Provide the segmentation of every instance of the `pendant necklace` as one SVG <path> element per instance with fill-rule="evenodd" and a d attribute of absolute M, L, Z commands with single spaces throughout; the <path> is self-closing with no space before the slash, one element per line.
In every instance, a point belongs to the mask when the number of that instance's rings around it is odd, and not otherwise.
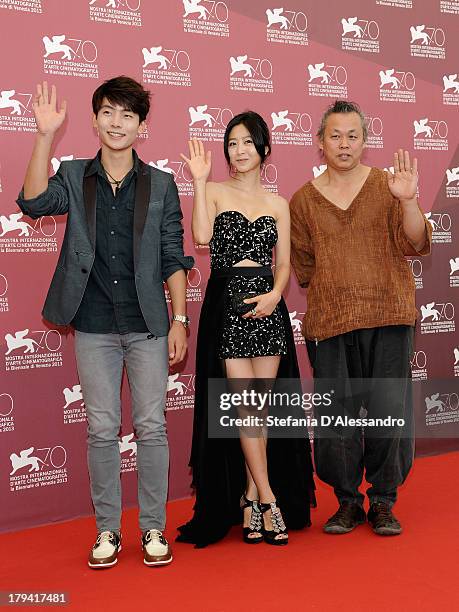
<path fill-rule="evenodd" d="M 108 182 L 112 185 L 116 185 L 116 193 L 118 192 L 122 183 L 128 174 L 131 172 L 132 168 L 119 180 L 117 180 L 105 169 L 103 165 L 102 166 L 108 178 Z"/>

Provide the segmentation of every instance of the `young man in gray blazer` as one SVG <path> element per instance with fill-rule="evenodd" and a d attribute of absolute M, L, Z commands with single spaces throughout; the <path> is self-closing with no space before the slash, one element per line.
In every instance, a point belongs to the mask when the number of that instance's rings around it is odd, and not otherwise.
<path fill-rule="evenodd" d="M 54 138 L 66 117 L 66 102 L 58 110 L 56 88 L 38 84 L 33 104 L 38 132 L 18 203 L 23 212 L 33 218 L 48 215 L 68 214 L 63 244 L 43 311 L 44 317 L 56 324 L 72 326 L 75 330 L 75 347 L 78 371 L 88 419 L 88 464 L 98 535 L 87 562 L 92 569 L 115 566 L 121 545 L 120 525 L 121 509 L 119 434 L 121 422 L 120 387 L 124 364 L 127 370 L 132 398 L 132 416 L 137 442 L 139 518 L 145 564 L 152 566 L 168 564 L 172 561 L 171 550 L 164 536 L 169 456 L 164 410 L 169 366 L 180 362 L 186 354 L 186 270 L 193 266 L 193 258 L 184 256 L 182 218 L 177 189 L 172 176 L 141 162 L 133 148 L 134 141 L 145 129 L 151 94 L 133 79 L 122 76 L 105 81 L 93 94 L 93 124 L 98 133 L 101 147 L 94 160 L 63 161 L 55 176 L 48 178 L 49 161 Z M 173 317 L 170 325 L 162 281 L 167 282 L 171 297 Z"/>

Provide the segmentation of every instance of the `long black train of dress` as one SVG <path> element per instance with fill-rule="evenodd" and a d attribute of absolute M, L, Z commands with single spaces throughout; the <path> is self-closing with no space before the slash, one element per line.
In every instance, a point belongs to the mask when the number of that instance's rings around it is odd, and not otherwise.
<path fill-rule="evenodd" d="M 200 316 L 197 341 L 195 399 L 192 447 L 190 461 L 196 495 L 193 519 L 178 528 L 180 534 L 176 541 L 192 543 L 199 548 L 215 542 L 224 537 L 232 526 L 242 522 L 242 513 L 239 502 L 246 485 L 245 463 L 239 439 L 209 438 L 208 433 L 208 379 L 225 377 L 221 354 L 229 349 L 222 345 L 232 282 L 237 279 L 239 288 L 246 272 L 253 278 L 253 269 L 236 268 L 242 275 L 236 277 L 233 265 L 245 258 L 265 266 L 270 264 L 272 249 L 278 239 L 274 219 L 270 216 L 259 217 L 253 223 L 237 211 L 225 211 L 216 217 L 213 237 L 210 244 L 212 272 L 208 282 Z M 310 444 L 307 436 L 292 439 L 268 436 L 267 455 L 269 480 L 288 529 L 301 529 L 310 525 L 310 507 L 315 505 L 313 473 Z M 283 299 L 278 303 L 277 314 L 283 326 L 286 350 L 281 356 L 277 379 L 299 379 L 300 375 L 289 314 Z M 267 283 L 266 292 L 273 286 L 272 276 L 262 278 Z M 257 320 L 243 319 L 250 326 Z"/>

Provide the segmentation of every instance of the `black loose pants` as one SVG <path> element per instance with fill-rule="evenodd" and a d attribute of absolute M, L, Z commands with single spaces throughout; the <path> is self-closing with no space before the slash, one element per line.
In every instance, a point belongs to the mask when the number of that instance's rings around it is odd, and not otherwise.
<path fill-rule="evenodd" d="M 332 391 L 333 403 L 330 407 L 322 406 L 316 409 L 315 415 L 319 422 L 314 439 L 314 456 L 317 475 L 323 481 L 332 486 L 340 503 L 344 501 L 362 504 L 364 497 L 358 490 L 363 478 L 364 469 L 366 479 L 372 486 L 366 491 L 371 503 L 380 501 L 392 506 L 396 500 L 397 488 L 406 479 L 412 464 L 414 453 L 414 434 L 410 360 L 412 351 L 414 328 L 410 326 L 396 325 L 367 329 L 359 329 L 320 341 L 307 341 L 308 356 L 313 370 L 315 391 L 321 393 Z M 350 419 L 386 419 L 391 416 L 398 424 L 391 426 L 346 426 Z M 331 419 L 321 419 L 328 415 Z"/>

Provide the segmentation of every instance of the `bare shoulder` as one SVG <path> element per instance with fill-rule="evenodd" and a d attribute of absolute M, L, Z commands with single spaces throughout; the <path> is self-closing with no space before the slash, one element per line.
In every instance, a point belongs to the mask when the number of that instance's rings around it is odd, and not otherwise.
<path fill-rule="evenodd" d="M 209 191 L 215 191 L 217 188 L 218 190 L 219 183 L 214 182 L 210 181 L 207 181 L 206 184 L 206 190 Z"/>
<path fill-rule="evenodd" d="M 224 182 L 218 182 L 208 181 L 206 185 L 208 186 L 206 188 L 208 192 L 209 192 L 217 195 L 227 193 L 229 189 L 229 185 Z"/>
<path fill-rule="evenodd" d="M 287 211 L 288 213 L 289 205 L 289 204 L 287 200 L 283 197 L 277 194 L 271 194 L 273 206 L 280 211 Z"/>
<path fill-rule="evenodd" d="M 268 193 L 267 198 L 270 208 L 275 214 L 276 221 L 286 216 L 289 216 L 289 204 L 287 200 L 280 195 L 276 194 Z"/>
<path fill-rule="evenodd" d="M 215 202 L 218 197 L 218 195 L 220 192 L 220 183 L 209 181 L 206 184 L 206 197 L 214 202 Z"/>

